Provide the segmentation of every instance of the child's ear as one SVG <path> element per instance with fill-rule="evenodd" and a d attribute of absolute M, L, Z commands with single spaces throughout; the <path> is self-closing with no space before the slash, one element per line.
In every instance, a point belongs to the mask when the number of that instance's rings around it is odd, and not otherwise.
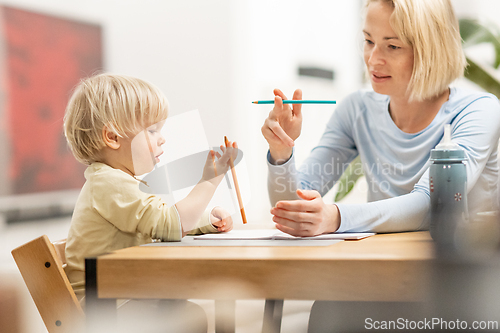
<path fill-rule="evenodd" d="M 112 131 L 106 126 L 104 126 L 103 129 L 102 136 L 103 134 L 103 139 L 106 145 L 107 146 L 112 149 L 118 149 L 120 146 L 119 138 L 117 134 Z"/>

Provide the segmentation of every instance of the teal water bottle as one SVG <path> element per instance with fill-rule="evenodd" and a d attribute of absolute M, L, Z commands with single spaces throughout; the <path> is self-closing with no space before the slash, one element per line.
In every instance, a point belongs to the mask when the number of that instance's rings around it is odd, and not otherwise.
<path fill-rule="evenodd" d="M 451 129 L 449 124 L 445 124 L 444 137 L 442 142 L 437 145 L 435 149 L 431 150 L 431 163 L 429 173 L 429 180 L 431 207 L 430 233 L 437 245 L 438 250 L 444 250 L 453 251 L 457 250 L 457 228 L 468 220 L 467 195 L 467 178 L 466 167 L 464 163 L 465 157 L 465 151 L 459 146 L 451 141 Z"/>

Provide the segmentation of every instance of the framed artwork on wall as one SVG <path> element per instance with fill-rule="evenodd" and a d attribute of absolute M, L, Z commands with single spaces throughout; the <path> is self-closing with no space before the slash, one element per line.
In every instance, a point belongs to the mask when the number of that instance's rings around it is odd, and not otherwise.
<path fill-rule="evenodd" d="M 81 188 L 84 182 L 83 171 L 85 167 L 76 161 L 67 146 L 63 131 L 63 118 L 67 102 L 73 89 L 80 79 L 91 75 L 103 69 L 102 28 L 98 25 L 77 21 L 0 5 L 0 184 L 0 196 L 57 191 Z"/>

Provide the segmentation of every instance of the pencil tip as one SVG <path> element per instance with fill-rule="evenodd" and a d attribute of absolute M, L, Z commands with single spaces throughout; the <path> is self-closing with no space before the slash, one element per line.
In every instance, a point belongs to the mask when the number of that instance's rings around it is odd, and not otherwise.
<path fill-rule="evenodd" d="M 258 101 L 254 101 L 251 103 L 255 104 L 258 104 Z"/>

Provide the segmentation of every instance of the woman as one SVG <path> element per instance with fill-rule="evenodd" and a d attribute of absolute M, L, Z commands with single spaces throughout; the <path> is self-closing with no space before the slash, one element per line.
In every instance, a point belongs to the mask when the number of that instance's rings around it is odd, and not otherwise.
<path fill-rule="evenodd" d="M 442 139 L 444 124 L 451 124 L 453 141 L 464 148 L 467 160 L 468 196 L 469 212 L 472 218 L 474 212 L 493 210 L 497 208 L 497 151 L 500 128 L 500 104 L 494 95 L 449 87 L 450 83 L 464 74 L 465 62 L 457 21 L 449 0 L 367 0 L 365 8 L 364 33 L 364 60 L 373 91 L 357 91 L 340 102 L 319 143 L 298 170 L 295 166 L 293 152 L 294 140 L 300 136 L 302 116 L 300 104 L 291 109 L 281 101 L 287 97 L 280 91 L 275 89 L 275 105 L 261 130 L 269 145 L 269 170 L 268 189 L 273 206 L 271 213 L 278 229 L 293 235 L 306 236 L 330 232 L 361 231 L 390 232 L 418 230 L 428 228 L 429 199 L 428 172 L 430 152 Z M 374 328 L 366 325 L 366 320 L 396 320 L 400 318 L 420 320 L 425 318 L 425 305 L 418 303 L 362 302 L 322 302 L 313 303 L 309 324 L 310 332 L 357 331 Z M 368 204 L 326 204 L 321 198 L 340 177 L 345 166 L 360 154 L 368 184 Z M 292 99 L 301 99 L 302 93 L 297 89 Z"/>
<path fill-rule="evenodd" d="M 430 151 L 442 140 L 444 124 L 451 124 L 453 141 L 464 149 L 467 158 L 468 200 L 470 213 L 497 209 L 497 150 L 500 128 L 500 106 L 497 98 L 490 94 L 449 87 L 450 83 L 462 76 L 466 63 L 462 49 L 457 20 L 449 0 L 368 0 L 365 7 L 364 34 L 364 60 L 373 91 L 356 91 L 339 104 L 319 143 L 298 170 L 295 166 L 293 152 L 294 141 L 300 135 L 302 118 L 300 104 L 292 109 L 281 101 L 287 97 L 279 90 L 275 89 L 275 105 L 261 130 L 269 145 L 269 176 L 268 189 L 273 206 L 271 213 L 278 229 L 293 235 L 306 236 L 332 232 L 359 231 L 392 232 L 428 229 L 429 196 L 428 173 Z M 359 153 L 368 184 L 368 204 L 326 204 L 321 198 L 337 181 L 345 168 Z M 296 90 L 292 99 L 301 99 L 302 91 Z"/>

